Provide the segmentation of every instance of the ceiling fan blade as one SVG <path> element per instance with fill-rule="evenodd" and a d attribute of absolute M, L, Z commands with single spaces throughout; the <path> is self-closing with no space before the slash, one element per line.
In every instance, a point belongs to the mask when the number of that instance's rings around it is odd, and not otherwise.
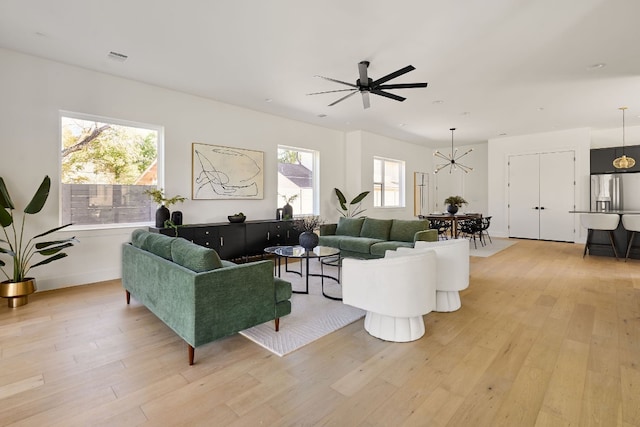
<path fill-rule="evenodd" d="M 332 93 L 349 91 L 353 91 L 357 89 L 342 89 L 340 90 L 336 90 L 326 91 L 311 93 L 305 94 L 308 95 L 314 95 Z"/>
<path fill-rule="evenodd" d="M 369 80 L 367 70 L 369 65 L 369 61 L 362 61 L 358 64 L 359 74 L 359 82 L 361 86 L 368 86 Z"/>
<path fill-rule="evenodd" d="M 371 90 L 371 93 L 382 96 L 398 101 L 403 102 L 406 98 L 387 92 L 382 91 L 377 89 L 373 90 Z"/>
<path fill-rule="evenodd" d="M 338 103 L 352 96 L 358 92 L 359 91 L 354 89 L 351 93 L 339 99 L 328 105 L 329 106 L 333 106 Z"/>
<path fill-rule="evenodd" d="M 337 83 L 343 84 L 354 88 L 356 88 L 358 87 L 354 84 L 342 81 L 327 77 L 317 75 L 316 77 L 317 77 L 330 81 Z"/>
<path fill-rule="evenodd" d="M 375 88 L 377 89 L 393 89 L 414 88 L 422 88 L 427 87 L 428 83 L 407 83 L 403 84 L 398 84 L 380 85 Z"/>
<path fill-rule="evenodd" d="M 370 104 L 369 93 L 368 91 L 362 91 L 361 90 L 364 109 L 366 109 L 370 108 Z"/>
<path fill-rule="evenodd" d="M 409 65 L 405 67 L 387 75 L 376 80 L 371 83 L 371 87 L 375 87 L 390 80 L 398 77 L 411 71 L 416 69 L 411 65 Z"/>

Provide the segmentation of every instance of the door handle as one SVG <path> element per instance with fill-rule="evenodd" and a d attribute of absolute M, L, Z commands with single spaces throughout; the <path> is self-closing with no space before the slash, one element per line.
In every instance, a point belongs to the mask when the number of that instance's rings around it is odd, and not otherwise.
<path fill-rule="evenodd" d="M 537 210 L 540 208 L 537 206 L 535 207 L 531 209 L 533 209 Z"/>
<path fill-rule="evenodd" d="M 546 208 L 544 207 L 540 207 L 541 210 L 544 210 Z"/>

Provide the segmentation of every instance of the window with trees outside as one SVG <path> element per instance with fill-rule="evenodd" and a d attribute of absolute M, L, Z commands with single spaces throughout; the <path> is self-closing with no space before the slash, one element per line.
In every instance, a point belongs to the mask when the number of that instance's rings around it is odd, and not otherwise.
<path fill-rule="evenodd" d="M 374 207 L 400 207 L 404 206 L 404 173 L 405 165 L 403 161 L 374 157 L 373 195 L 374 197 Z"/>
<path fill-rule="evenodd" d="M 158 181 L 158 157 L 159 143 L 162 137 L 162 128 L 149 125 L 127 122 L 75 113 L 61 112 L 61 222 L 89 226 L 104 226 L 114 224 L 148 223 L 154 220 L 157 207 L 145 191 L 156 188 Z"/>
<path fill-rule="evenodd" d="M 318 180 L 317 176 L 319 157 L 317 151 L 308 150 L 292 147 L 282 146 L 278 146 L 278 201 L 277 205 L 280 209 L 288 202 L 293 208 L 293 213 L 294 217 L 304 215 L 316 215 L 318 211 L 317 207 L 319 198 L 318 193 Z"/>

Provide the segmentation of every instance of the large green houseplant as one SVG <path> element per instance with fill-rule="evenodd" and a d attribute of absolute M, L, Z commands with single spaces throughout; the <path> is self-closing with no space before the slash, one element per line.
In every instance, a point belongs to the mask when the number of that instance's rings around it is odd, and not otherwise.
<path fill-rule="evenodd" d="M 365 191 L 360 193 L 347 204 L 347 200 L 345 196 L 342 191 L 337 188 L 333 188 L 338 199 L 341 210 L 337 210 L 339 211 L 343 217 L 355 217 L 363 212 L 367 209 L 361 209 L 360 207 L 363 200 L 371 191 Z"/>
<path fill-rule="evenodd" d="M 72 246 L 75 241 L 75 237 L 60 240 L 44 241 L 38 239 L 72 225 L 68 224 L 54 228 L 30 238 L 25 237 L 25 227 L 27 215 L 33 215 L 41 211 L 46 202 L 50 191 L 51 181 L 49 177 L 45 176 L 37 191 L 23 211 L 21 218 L 16 217 L 15 208 L 3 179 L 0 176 L 0 221 L 4 234 L 4 239 L 0 239 L 0 254 L 8 255 L 13 261 L 12 274 L 8 274 L 5 270 L 6 263 L 0 258 L 0 269 L 7 280 L 0 283 L 0 296 L 8 298 L 9 307 L 16 307 L 26 304 L 28 295 L 35 291 L 35 279 L 26 276 L 31 269 L 68 256 L 63 250 Z M 45 257 L 32 265 L 32 259 L 36 254 Z"/>

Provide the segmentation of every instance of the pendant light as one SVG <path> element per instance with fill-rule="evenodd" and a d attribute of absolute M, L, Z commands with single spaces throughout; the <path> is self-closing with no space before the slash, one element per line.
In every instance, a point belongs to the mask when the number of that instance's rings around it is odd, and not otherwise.
<path fill-rule="evenodd" d="M 625 169 L 632 168 L 636 163 L 634 159 L 625 155 L 625 111 L 628 107 L 621 107 L 618 109 L 622 110 L 622 114 L 623 118 L 622 123 L 623 141 L 622 150 L 622 156 L 616 158 L 613 162 L 613 166 L 617 169 Z"/>
<path fill-rule="evenodd" d="M 457 156 L 457 148 L 454 152 L 453 134 L 456 128 L 450 128 L 451 134 L 451 154 L 447 156 L 438 151 L 434 152 L 434 156 L 446 161 L 448 163 L 438 164 L 434 172 L 437 173 L 441 170 L 447 166 L 449 166 L 449 173 L 459 168 L 466 173 L 473 170 L 473 168 L 464 165 L 458 162 L 459 158 L 460 159 L 472 151 L 474 149 L 470 149 L 461 155 Z"/>

